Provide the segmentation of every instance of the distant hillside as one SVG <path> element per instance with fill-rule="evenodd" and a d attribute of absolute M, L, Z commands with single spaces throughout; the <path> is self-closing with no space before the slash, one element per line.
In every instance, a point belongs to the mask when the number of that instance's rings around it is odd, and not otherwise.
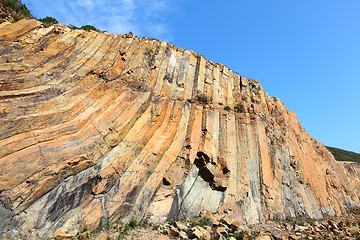
<path fill-rule="evenodd" d="M 345 150 L 332 147 L 326 146 L 326 147 L 334 156 L 337 161 L 347 161 L 356 162 L 360 163 L 360 154 L 354 152 L 348 151 Z"/>
<path fill-rule="evenodd" d="M 33 18 L 30 12 L 25 5 L 20 1 L 22 0 L 0 0 L 0 23 L 7 21 L 16 21 L 20 20 L 24 18 Z"/>

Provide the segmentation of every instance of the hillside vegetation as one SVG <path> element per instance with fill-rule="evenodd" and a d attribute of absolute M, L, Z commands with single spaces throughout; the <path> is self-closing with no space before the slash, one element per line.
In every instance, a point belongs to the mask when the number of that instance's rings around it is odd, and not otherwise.
<path fill-rule="evenodd" d="M 7 21 L 18 21 L 24 18 L 33 18 L 33 17 L 30 12 L 25 5 L 20 1 L 22 0 L 0 0 L 0 23 Z"/>
<path fill-rule="evenodd" d="M 360 163 L 360 154 L 354 152 L 348 151 L 345 150 L 332 147 L 326 146 L 326 147 L 334 156 L 337 161 L 347 161 L 356 162 Z"/>
<path fill-rule="evenodd" d="M 15 22 L 25 18 L 34 18 L 29 11 L 24 3 L 23 4 L 21 0 L 0 0 L 0 23 L 2 23 L 6 21 Z M 58 23 L 57 19 L 53 17 L 47 16 L 45 17 L 37 20 L 43 23 L 44 26 L 47 27 Z M 72 29 L 80 29 L 88 31 L 95 31 L 100 32 L 100 30 L 95 27 L 91 25 L 86 25 L 79 27 L 78 27 L 71 24 L 68 26 Z"/>

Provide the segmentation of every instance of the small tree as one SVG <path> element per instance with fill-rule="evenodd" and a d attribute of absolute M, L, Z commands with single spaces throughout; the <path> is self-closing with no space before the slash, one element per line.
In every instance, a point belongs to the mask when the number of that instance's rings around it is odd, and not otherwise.
<path fill-rule="evenodd" d="M 38 20 L 46 25 L 50 25 L 57 24 L 58 22 L 55 18 L 47 16 L 44 18 Z"/>
<path fill-rule="evenodd" d="M 80 28 L 87 31 L 93 30 L 94 31 L 98 31 L 99 33 L 100 30 L 91 25 L 85 25 Z"/>
<path fill-rule="evenodd" d="M 232 109 L 228 106 L 224 107 L 224 110 L 230 111 Z"/>

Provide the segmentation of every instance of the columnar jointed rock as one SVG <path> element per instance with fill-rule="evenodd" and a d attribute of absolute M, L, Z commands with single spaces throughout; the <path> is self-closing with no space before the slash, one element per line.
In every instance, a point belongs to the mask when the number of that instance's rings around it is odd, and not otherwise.
<path fill-rule="evenodd" d="M 167 43 L 145 38 L 140 39 L 131 35 L 116 35 L 78 30 L 71 30 L 61 24 L 44 29 L 36 20 L 23 20 L 16 23 L 0 25 L 0 117 L 0 211 L 5 218 L 0 225 L 1 230 L 18 229 L 29 234 L 29 229 L 43 237 L 53 235 L 59 231 L 74 232 L 83 227 L 93 228 L 116 220 L 149 215 L 153 222 L 194 216 L 206 210 L 217 211 L 239 221 L 253 223 L 268 218 L 281 218 L 299 216 L 319 218 L 324 214 L 338 215 L 359 204 L 360 190 L 359 180 L 338 163 L 322 144 L 311 138 L 297 120 L 296 115 L 286 109 L 279 99 L 270 97 L 264 92 L 259 82 L 235 74 L 225 66 L 211 62 L 191 51 L 177 48 Z M 233 110 L 223 110 L 227 105 Z"/>

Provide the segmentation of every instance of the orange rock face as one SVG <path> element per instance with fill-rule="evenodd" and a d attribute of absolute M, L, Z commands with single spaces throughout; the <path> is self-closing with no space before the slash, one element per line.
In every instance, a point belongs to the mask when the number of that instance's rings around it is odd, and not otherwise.
<path fill-rule="evenodd" d="M 36 20 L 21 20 L 15 24 L 0 24 L 0 230 L 9 234 L 16 229 L 28 233 L 27 229 L 42 237 L 54 236 L 60 231 L 74 234 L 85 226 L 90 229 L 115 221 L 148 216 L 154 222 L 195 216 L 202 212 L 213 211 L 237 221 L 253 223 L 266 219 L 302 216 L 320 219 L 324 214 L 339 215 L 359 204 L 360 190 L 359 178 L 336 161 L 323 145 L 310 137 L 299 123 L 294 113 L 287 110 L 280 100 L 268 96 L 257 81 L 240 76 L 223 65 L 214 63 L 191 51 L 177 48 L 167 43 L 145 38 L 141 39 L 133 36 L 71 30 L 61 24 L 44 29 Z"/>

